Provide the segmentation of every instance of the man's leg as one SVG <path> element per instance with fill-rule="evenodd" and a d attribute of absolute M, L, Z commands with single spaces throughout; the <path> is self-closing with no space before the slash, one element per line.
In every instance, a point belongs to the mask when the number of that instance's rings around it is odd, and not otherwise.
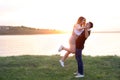
<path fill-rule="evenodd" d="M 84 75 L 83 72 L 83 67 L 82 54 L 82 50 L 80 49 L 76 49 L 76 53 L 75 56 L 77 61 L 78 67 L 78 73 L 81 73 L 79 74 Z"/>

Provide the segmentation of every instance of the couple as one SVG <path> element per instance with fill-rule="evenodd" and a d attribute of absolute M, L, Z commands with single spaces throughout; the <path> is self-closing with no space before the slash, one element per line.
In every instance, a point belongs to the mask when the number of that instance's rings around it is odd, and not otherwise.
<path fill-rule="evenodd" d="M 67 48 L 61 45 L 58 51 L 59 51 L 59 52 L 63 50 L 67 51 L 65 54 L 59 61 L 62 67 L 64 67 L 64 63 L 65 59 L 69 56 L 70 53 L 75 53 L 75 57 L 78 65 L 78 70 L 75 74 L 77 75 L 75 76 L 76 78 L 80 77 L 84 77 L 83 68 L 82 53 L 82 49 L 83 51 L 85 41 L 88 37 L 90 34 L 90 30 L 93 26 L 93 23 L 91 22 L 86 23 L 86 19 L 85 18 L 81 16 L 80 18 L 79 16 L 77 23 L 74 25 L 72 34 L 69 40 L 69 44 L 70 46 L 71 47 Z"/>

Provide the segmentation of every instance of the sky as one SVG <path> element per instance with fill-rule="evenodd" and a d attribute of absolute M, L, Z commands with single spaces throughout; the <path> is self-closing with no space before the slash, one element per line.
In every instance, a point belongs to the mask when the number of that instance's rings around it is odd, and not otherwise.
<path fill-rule="evenodd" d="M 119 0 L 0 0 L 0 25 L 15 26 L 23 26 L 39 28 L 57 29 L 66 30 L 72 30 L 74 24 L 75 24 L 77 20 L 80 16 L 84 16 L 89 23 L 89 21 L 93 22 L 94 26 L 93 30 L 120 30 L 120 12 L 119 7 L 120 9 Z"/>

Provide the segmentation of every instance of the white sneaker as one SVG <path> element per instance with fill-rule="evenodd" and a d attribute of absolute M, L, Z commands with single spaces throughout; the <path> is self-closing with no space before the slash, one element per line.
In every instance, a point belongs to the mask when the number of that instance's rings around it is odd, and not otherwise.
<path fill-rule="evenodd" d="M 77 78 L 81 78 L 85 76 L 78 73 L 75 77 Z"/>
<path fill-rule="evenodd" d="M 61 60 L 59 60 L 61 66 L 64 67 L 64 62 Z"/>
<path fill-rule="evenodd" d="M 58 50 L 58 52 L 62 51 L 63 50 L 63 46 L 61 45 Z"/>

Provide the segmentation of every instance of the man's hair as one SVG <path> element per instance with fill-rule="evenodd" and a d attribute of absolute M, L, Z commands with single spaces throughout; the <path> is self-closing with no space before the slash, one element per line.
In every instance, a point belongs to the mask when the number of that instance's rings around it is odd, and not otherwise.
<path fill-rule="evenodd" d="M 91 22 L 89 22 L 90 26 L 90 28 L 93 28 L 93 23 Z"/>

